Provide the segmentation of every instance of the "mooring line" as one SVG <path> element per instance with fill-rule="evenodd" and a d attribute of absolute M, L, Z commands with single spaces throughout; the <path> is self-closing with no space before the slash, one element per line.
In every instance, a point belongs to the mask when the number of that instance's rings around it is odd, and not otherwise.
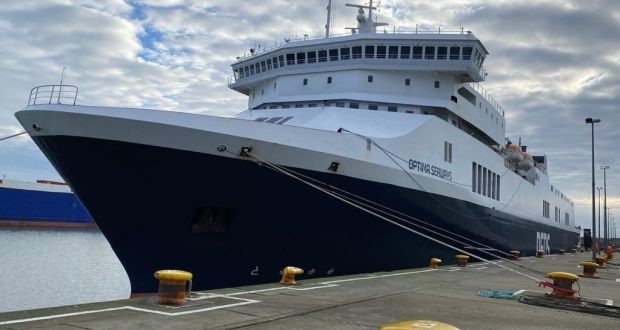
<path fill-rule="evenodd" d="M 309 177 L 289 169 L 256 157 L 259 161 L 258 165 L 263 163 L 273 170 L 280 172 L 292 172 L 293 174 L 301 176 L 317 183 L 353 196 L 378 206 L 408 217 L 409 218 L 433 227 L 437 227 L 427 222 L 394 210 L 375 202 L 363 198 L 339 188 L 327 184 L 323 182 Z M 464 245 L 464 243 L 456 239 L 427 228 L 423 228 L 421 225 L 413 223 L 388 212 L 369 206 L 350 197 L 344 196 L 332 191 L 330 192 L 350 201 L 371 209 L 371 210 L 379 212 L 403 222 L 421 228 L 426 231 Z M 545 273 L 529 267 L 522 265 L 486 250 L 478 250 L 500 260 L 499 262 L 504 261 L 509 263 L 517 267 L 522 268 L 534 273 L 541 275 L 545 275 Z M 490 247 L 470 239 L 465 238 L 469 241 L 482 246 Z M 485 259 L 476 255 L 468 253 L 466 254 L 482 260 Z M 446 230 L 445 231 L 456 236 L 463 237 Z M 498 250 L 492 249 L 502 253 L 507 254 Z M 228 152 L 237 156 L 239 156 L 231 152 Z"/>
<path fill-rule="evenodd" d="M 296 176 L 284 170 L 274 166 L 269 162 L 246 150 L 242 152 L 242 157 L 247 156 L 253 158 L 266 165 L 274 170 L 301 182 L 311 187 L 337 199 L 358 209 L 394 225 L 408 231 L 418 235 L 439 244 L 466 255 L 476 258 L 494 265 L 498 267 L 520 275 L 539 283 L 542 281 L 539 279 L 498 263 L 482 257 L 473 254 L 469 252 L 449 244 L 413 229 L 386 217 L 365 207 L 348 200 L 333 192 L 327 190 L 317 185 Z"/>

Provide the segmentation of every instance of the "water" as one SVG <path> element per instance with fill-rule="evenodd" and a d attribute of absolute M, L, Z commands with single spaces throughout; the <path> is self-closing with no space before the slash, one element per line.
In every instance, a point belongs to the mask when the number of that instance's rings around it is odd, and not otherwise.
<path fill-rule="evenodd" d="M 130 284 L 126 273 L 104 236 L 97 230 L 75 230 L 7 228 L 0 228 L 0 301 L 0 312 L 69 305 L 129 298 L 130 293 Z"/>

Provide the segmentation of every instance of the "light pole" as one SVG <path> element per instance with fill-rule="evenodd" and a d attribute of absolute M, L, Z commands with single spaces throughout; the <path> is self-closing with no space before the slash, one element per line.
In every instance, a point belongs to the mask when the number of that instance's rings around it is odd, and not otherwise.
<path fill-rule="evenodd" d="M 598 198 L 599 202 L 598 205 L 598 234 L 597 234 L 599 245 L 599 249 L 601 244 L 600 239 L 601 217 L 601 196 L 600 194 L 603 187 L 596 187 L 596 188 L 598 191 Z"/>
<path fill-rule="evenodd" d="M 604 246 L 605 248 L 608 244 L 608 217 L 606 213 L 605 213 L 603 226 L 604 228 Z M 607 209 L 606 204 L 606 170 L 610 168 L 609 166 L 601 166 L 600 168 L 603 170 L 604 174 L 604 200 L 603 205 L 604 203 L 604 209 Z"/>
<path fill-rule="evenodd" d="M 591 124 L 591 137 L 592 143 L 591 147 L 592 161 L 592 237 L 592 242 L 596 241 L 596 229 L 595 216 L 596 210 L 595 212 L 596 207 L 595 202 L 595 185 L 594 152 L 594 124 L 600 122 L 600 119 L 586 118 L 585 121 L 587 124 Z M 595 263 L 596 259 L 596 252 L 594 248 L 592 248 L 592 259 Z"/>

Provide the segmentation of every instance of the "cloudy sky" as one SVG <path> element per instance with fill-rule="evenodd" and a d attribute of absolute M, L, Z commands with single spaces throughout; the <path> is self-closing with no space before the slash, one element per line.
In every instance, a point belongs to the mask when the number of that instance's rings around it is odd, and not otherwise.
<path fill-rule="evenodd" d="M 247 99 L 227 88 L 226 79 L 230 74 L 230 63 L 249 48 L 270 45 L 287 37 L 323 35 L 326 0 L 211 1 L 199 0 L 3 0 L 0 9 L 0 137 L 22 131 L 12 114 L 25 106 L 30 87 L 58 82 L 63 65 L 68 67 L 64 83 L 79 85 L 80 91 L 79 104 L 142 107 L 231 116 L 245 108 Z M 436 0 L 432 1 L 384 0 L 381 4 L 379 19 L 403 30 L 418 28 L 428 30 L 458 30 L 461 22 L 465 29 L 473 31 L 485 44 L 491 54 L 485 63 L 489 72 L 485 86 L 506 109 L 508 135 L 517 141 L 519 136 L 534 154 L 548 154 L 552 183 L 575 201 L 577 223 L 588 227 L 591 220 L 590 127 L 583 122 L 586 117 L 598 117 L 603 121 L 596 126 L 596 164 L 612 166 L 608 173 L 608 203 L 620 221 L 620 128 L 620 0 Z M 18 180 L 61 179 L 28 136 L 0 142 L 0 176 Z M 344 26 L 355 26 L 355 10 L 344 6 L 345 0 L 336 0 L 334 33 L 345 33 Z M 602 171 L 597 169 L 597 186 L 602 185 Z"/>

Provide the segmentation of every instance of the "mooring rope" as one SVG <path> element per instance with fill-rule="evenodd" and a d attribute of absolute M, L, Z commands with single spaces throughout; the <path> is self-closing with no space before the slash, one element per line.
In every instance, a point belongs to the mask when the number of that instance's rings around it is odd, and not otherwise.
<path fill-rule="evenodd" d="M 424 191 L 428 193 L 434 199 L 439 203 L 448 209 L 457 214 L 463 216 L 474 219 L 488 219 L 494 217 L 491 215 L 480 217 L 468 214 L 463 213 L 447 205 L 437 198 L 431 193 L 420 183 L 398 162 L 393 158 L 395 157 L 406 163 L 409 162 L 408 161 L 396 154 L 380 145 L 373 139 L 364 135 L 346 129 L 341 127 L 338 132 L 347 132 L 352 134 L 374 145 L 378 148 L 396 165 L 415 183 Z M 505 210 L 512 201 L 516 195 L 520 187 L 523 180 L 520 180 L 511 197 L 505 204 L 503 208 L 499 211 Z M 504 175 L 510 170 L 506 168 L 506 171 L 499 177 L 504 177 Z"/>
<path fill-rule="evenodd" d="M 20 136 L 24 134 L 30 133 L 32 131 L 25 131 L 15 134 L 0 138 L 0 141 L 8 140 L 9 139 Z"/>
<path fill-rule="evenodd" d="M 297 180 L 315 189 L 358 209 L 396 226 L 425 238 L 436 243 L 444 246 L 448 248 L 491 264 L 508 271 L 525 277 L 538 283 L 542 282 L 539 279 L 493 261 L 474 254 L 454 246 L 397 222 L 382 215 L 364 206 L 349 200 L 346 198 L 336 193 L 323 188 L 296 175 L 283 168 L 269 162 L 248 151 L 243 151 L 241 156 L 256 159 L 257 163 L 267 165 L 268 168 Z M 539 271 L 528 269 L 528 270 L 539 273 Z"/>
<path fill-rule="evenodd" d="M 431 233 L 448 239 L 460 244 L 466 245 L 465 243 L 457 239 L 443 234 L 436 231 L 411 222 L 398 216 L 356 200 L 355 198 L 361 199 L 365 202 L 384 208 L 398 214 L 445 232 L 466 239 L 471 243 L 483 246 L 506 255 L 512 256 L 511 255 L 484 244 L 457 234 L 414 217 L 405 214 L 378 203 L 374 202 L 341 189 L 310 177 L 295 171 L 264 160 L 261 161 L 268 166 L 275 167 L 273 170 L 289 172 L 316 183 L 355 197 L 353 198 L 332 191 L 332 193 L 336 194 L 347 200 L 357 203 L 374 211 L 379 212 L 405 223 L 410 224 Z M 490 256 L 501 260 L 523 269 L 536 273 L 540 275 L 545 275 L 545 273 L 532 268 L 530 268 L 503 257 L 499 255 L 483 249 L 474 247 L 476 249 L 481 252 L 485 253 Z M 471 254 L 471 256 L 481 259 L 478 255 Z M 232 154 L 237 155 L 237 154 L 230 152 Z"/>

